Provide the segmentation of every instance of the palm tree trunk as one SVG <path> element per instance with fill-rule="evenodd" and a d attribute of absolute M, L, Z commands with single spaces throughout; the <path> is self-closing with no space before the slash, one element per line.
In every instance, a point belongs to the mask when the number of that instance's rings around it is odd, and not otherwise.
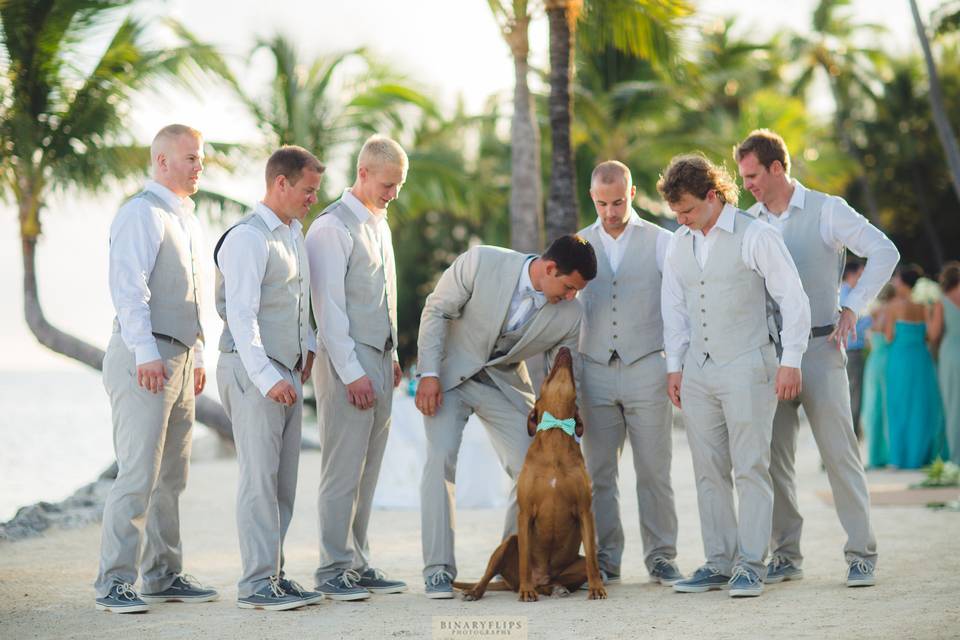
<path fill-rule="evenodd" d="M 910 0 L 910 5 L 917 33 L 923 52 L 929 78 L 929 96 L 933 117 L 941 144 L 945 153 L 953 187 L 956 195 L 960 200 L 960 147 L 947 115 L 938 73 L 934 61 L 928 38 L 915 0 Z"/>
<path fill-rule="evenodd" d="M 572 100 L 571 90 L 572 80 L 572 64 L 574 48 L 573 31 L 570 11 L 565 2 L 556 2 L 547 7 L 549 25 L 550 75 L 549 118 L 551 127 L 552 161 L 546 216 L 546 240 L 548 244 L 559 236 L 576 232 L 578 221 L 578 206 L 575 189 L 575 169 L 571 142 Z"/>
<path fill-rule="evenodd" d="M 528 18 L 522 21 L 518 19 L 510 38 L 510 44 L 514 59 L 515 77 L 514 106 L 511 124 L 511 193 L 510 208 L 511 230 L 511 248 L 526 253 L 539 253 L 542 249 L 543 208 L 540 157 L 540 146 L 539 129 L 536 123 L 534 103 L 528 84 L 528 42 L 527 27 L 530 22 Z"/>
<path fill-rule="evenodd" d="M 55 352 L 78 361 L 98 371 L 102 371 L 104 351 L 51 325 L 45 318 L 39 301 L 35 265 L 35 257 L 37 238 L 35 234 L 22 232 L 21 236 L 24 278 L 23 283 L 25 319 L 30 330 L 41 344 Z M 222 438 L 229 441 L 233 441 L 232 426 L 221 405 L 212 399 L 201 396 L 196 399 L 196 419 L 211 428 Z M 29 203 L 21 203 L 21 223 L 31 218 L 24 211 L 29 207 Z"/>
<path fill-rule="evenodd" d="M 913 192 L 916 199 L 917 210 L 920 214 L 921 224 L 930 246 L 935 261 L 937 265 L 938 269 L 944 264 L 944 252 L 940 238 L 933 224 L 931 217 L 931 209 L 928 205 L 927 199 L 925 193 L 925 185 L 919 173 L 919 169 L 914 165 L 911 171 L 912 179 L 914 186 Z"/>

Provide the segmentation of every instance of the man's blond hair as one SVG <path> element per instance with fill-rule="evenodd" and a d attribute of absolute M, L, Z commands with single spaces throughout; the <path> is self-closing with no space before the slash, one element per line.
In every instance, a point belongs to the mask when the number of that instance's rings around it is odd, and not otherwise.
<path fill-rule="evenodd" d="M 632 185 L 632 175 L 629 168 L 623 163 L 615 160 L 610 160 L 599 163 L 594 169 L 591 175 L 591 189 L 594 184 L 613 184 L 619 181 L 624 181 L 628 188 Z"/>
<path fill-rule="evenodd" d="M 151 165 L 155 165 L 157 156 L 162 152 L 166 151 L 168 143 L 173 140 L 184 135 L 191 135 L 194 139 L 202 141 L 203 137 L 202 133 L 198 130 L 186 125 L 178 124 L 170 124 L 159 130 L 155 136 L 151 144 Z"/>
<path fill-rule="evenodd" d="M 367 139 L 358 155 L 357 166 L 358 172 L 361 167 L 372 169 L 387 165 L 400 167 L 406 169 L 409 164 L 407 155 L 399 143 L 390 138 L 380 135 L 374 135 Z"/>

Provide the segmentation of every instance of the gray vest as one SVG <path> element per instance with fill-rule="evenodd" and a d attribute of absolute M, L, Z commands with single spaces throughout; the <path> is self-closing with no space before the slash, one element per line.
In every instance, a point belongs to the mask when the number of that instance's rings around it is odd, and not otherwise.
<path fill-rule="evenodd" d="M 263 235 L 268 249 L 268 257 L 260 293 L 260 304 L 257 316 L 261 341 L 267 356 L 291 370 L 306 361 L 308 332 L 312 331 L 309 318 L 309 298 L 310 276 L 302 234 L 293 234 L 294 247 L 291 243 L 289 229 L 282 225 L 272 233 L 258 213 L 252 212 L 243 218 L 223 235 L 217 245 L 218 249 L 229 232 L 240 225 L 249 225 Z M 219 346 L 221 352 L 231 352 L 237 349 L 227 321 L 224 278 L 218 266 L 216 277 L 216 305 L 218 313 L 225 323 Z"/>
<path fill-rule="evenodd" d="M 176 222 L 163 217 L 164 233 L 153 268 L 147 283 L 150 294 L 148 305 L 150 309 L 151 327 L 155 333 L 172 337 L 191 348 L 203 336 L 199 315 L 199 301 L 200 297 L 199 276 L 192 237 Z M 145 190 L 134 197 L 146 199 L 151 207 L 163 209 L 178 217 L 178 213 L 157 195 Z"/>
<path fill-rule="evenodd" d="M 811 327 L 819 327 L 834 324 L 838 321 L 840 312 L 839 291 L 845 260 L 845 247 L 839 250 L 824 243 L 820 231 L 820 221 L 827 196 L 820 192 L 807 190 L 803 210 L 792 212 L 783 224 L 781 230 L 784 241 L 796 265 L 805 292 L 809 298 L 811 313 Z M 777 324 L 781 325 L 777 311 Z"/>
<path fill-rule="evenodd" d="M 693 251 L 693 233 L 688 233 L 679 238 L 669 258 L 683 288 L 690 325 L 691 337 L 688 354 L 701 367 L 708 356 L 718 364 L 725 365 L 741 355 L 770 342 L 766 317 L 766 295 L 764 279 L 745 265 L 742 259 L 742 246 L 746 229 L 756 220 L 744 212 L 737 210 L 733 233 L 714 228 L 711 233 L 719 234 L 702 270 Z"/>
<path fill-rule="evenodd" d="M 397 289 L 395 263 L 381 249 L 371 225 L 361 223 L 345 203 L 340 199 L 327 207 L 320 215 L 333 215 L 341 221 L 353 240 L 353 247 L 348 259 L 345 282 L 346 312 L 349 323 L 349 335 L 355 341 L 383 351 L 389 339 L 395 347 L 397 339 L 396 293 Z"/>
<path fill-rule="evenodd" d="M 598 266 L 597 275 L 578 296 L 584 307 L 579 343 L 579 351 L 596 362 L 608 362 L 615 352 L 624 363 L 630 364 L 648 354 L 663 350 L 663 328 L 660 299 L 662 278 L 656 260 L 657 235 L 660 231 L 659 227 L 645 225 L 632 228 L 625 253 L 615 275 L 612 271 L 598 231 L 591 227 L 580 232 L 596 249 Z"/>

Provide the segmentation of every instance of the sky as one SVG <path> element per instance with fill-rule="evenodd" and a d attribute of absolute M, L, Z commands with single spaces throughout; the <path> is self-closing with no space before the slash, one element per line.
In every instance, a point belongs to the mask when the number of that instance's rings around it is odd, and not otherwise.
<path fill-rule="evenodd" d="M 488 96 L 499 92 L 508 98 L 513 84 L 512 61 L 485 0 L 392 0 L 229 2 L 218 0 L 169 0 L 155 9 L 181 21 L 201 39 L 219 46 L 249 89 L 261 85 L 271 72 L 263 57 L 249 57 L 255 40 L 283 32 L 295 42 L 305 58 L 364 47 L 408 77 L 448 109 L 461 97 L 470 112 L 479 111 Z M 107 289 L 107 244 L 109 224 L 124 194 L 118 193 L 97 198 L 68 193 L 54 196 L 44 216 L 45 228 L 38 248 L 37 265 L 41 302 L 52 324 L 103 347 L 108 341 L 113 313 Z M 80 366 L 39 346 L 23 321 L 21 255 L 14 204 L 0 202 L 0 296 L 6 312 L 0 315 L 0 371 L 70 370 Z M 249 115 L 223 91 L 211 87 L 199 96 L 147 95 L 138 99 L 129 125 L 135 136 L 146 144 L 157 129 L 170 122 L 184 122 L 201 129 L 209 140 L 252 142 L 258 137 Z M 725 15 L 736 15 L 741 33 L 761 39 L 780 28 L 807 29 L 816 0 L 759 2 L 742 0 L 700 0 L 697 24 L 707 24 Z M 858 21 L 880 23 L 889 29 L 884 46 L 898 52 L 917 49 L 907 0 L 853 0 L 852 6 Z M 531 64 L 544 67 L 547 59 L 547 23 L 541 16 L 531 30 Z M 208 289 L 203 316 L 208 342 L 215 345 L 221 326 L 212 306 L 212 286 Z M 234 186 L 236 196 L 252 202 L 259 197 L 260 185 L 252 180 Z M 922 16 L 939 4 L 936 0 L 919 0 Z M 219 229 L 208 229 L 209 256 Z M 214 345 L 207 350 L 209 367 L 215 363 Z M 211 264 L 203 282 L 213 283 Z"/>

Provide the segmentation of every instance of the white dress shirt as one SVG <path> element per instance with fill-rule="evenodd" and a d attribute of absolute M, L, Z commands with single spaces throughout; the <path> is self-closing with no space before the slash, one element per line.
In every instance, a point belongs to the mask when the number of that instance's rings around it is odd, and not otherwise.
<path fill-rule="evenodd" d="M 129 350 L 134 352 L 137 365 L 161 359 L 152 329 L 149 302 L 151 294 L 148 285 L 165 232 L 164 218 L 174 218 L 178 224 L 174 229 L 182 229 L 184 246 L 203 247 L 201 227 L 194 213 L 194 202 L 189 198 L 180 198 L 167 188 L 151 179 L 145 183 L 144 189 L 159 197 L 174 210 L 176 214 L 152 206 L 149 201 L 142 198 L 134 198 L 121 207 L 110 227 L 109 268 L 109 289 L 120 327 L 121 338 Z M 194 368 L 203 368 L 203 343 L 199 337 L 194 346 Z"/>
<path fill-rule="evenodd" d="M 778 303 L 781 310 L 783 325 L 780 335 L 782 348 L 781 366 L 799 368 L 807 344 L 810 331 L 809 303 L 798 274 L 780 233 L 769 224 L 758 221 L 749 225 L 744 234 L 741 256 L 744 264 L 764 279 L 767 292 Z M 691 332 L 684 291 L 677 275 L 667 259 L 664 266 L 661 307 L 664 323 L 664 338 L 668 372 L 680 372 L 689 345 Z M 702 269 L 706 263 L 710 251 L 720 233 L 732 233 L 737 209 L 727 203 L 714 226 L 707 234 L 681 226 L 671 238 L 668 257 L 675 248 L 679 238 L 692 234 L 694 255 Z"/>
<path fill-rule="evenodd" d="M 537 291 L 534 287 L 529 272 L 530 266 L 537 256 L 530 256 L 525 262 L 521 270 L 520 278 L 514 291 L 508 308 L 506 330 L 512 331 L 521 326 L 535 313 L 541 309 L 547 302 L 545 294 L 541 291 Z M 438 372 L 419 372 L 417 377 L 438 377 Z M 467 260 L 479 260 L 479 253 L 473 252 L 466 255 Z M 474 273 L 478 270 L 476 264 L 471 264 L 465 268 Z"/>
<path fill-rule="evenodd" d="M 349 333 L 349 322 L 346 311 L 345 276 L 354 241 L 344 224 L 334 215 L 324 215 L 317 218 L 310 226 L 305 241 L 310 258 L 311 288 L 319 339 L 328 353 L 335 370 L 344 384 L 355 382 L 366 374 L 356 355 L 355 344 Z M 386 214 L 374 214 L 347 188 L 343 193 L 342 200 L 361 223 L 369 225 L 373 228 L 385 266 L 395 264 L 391 233 Z M 393 359 L 398 362 L 398 354 L 394 347 Z"/>
<path fill-rule="evenodd" d="M 857 284 L 845 299 L 843 306 L 850 309 L 858 316 L 862 314 L 867 304 L 873 300 L 890 277 L 900 259 L 900 254 L 890 239 L 854 209 L 842 198 L 827 194 L 820 217 L 819 230 L 824 243 L 839 251 L 844 247 L 867 260 L 864 270 Z M 808 190 L 798 181 L 793 179 L 794 191 L 786 210 L 779 215 L 771 213 L 762 202 L 752 206 L 750 212 L 780 230 L 793 213 L 803 209 Z"/>
<path fill-rule="evenodd" d="M 593 226 L 598 232 L 604 251 L 607 255 L 612 272 L 616 274 L 629 242 L 633 227 L 642 227 L 648 223 L 641 219 L 631 206 L 626 228 L 618 238 L 614 238 L 606 232 L 599 217 Z M 656 262 L 658 269 L 662 274 L 665 257 L 670 243 L 671 235 L 661 233 L 657 235 L 656 250 Z"/>
<path fill-rule="evenodd" d="M 261 340 L 259 323 L 257 318 L 260 306 L 261 288 L 269 255 L 269 248 L 261 232 L 249 225 L 244 224 L 236 227 L 226 236 L 218 253 L 217 262 L 224 279 L 227 321 L 239 356 L 249 377 L 265 397 L 272 387 L 283 379 L 275 364 L 267 356 Z M 302 224 L 297 220 L 293 220 L 286 226 L 273 211 L 262 202 L 258 202 L 254 210 L 272 232 L 285 225 L 290 236 L 290 244 L 296 253 L 297 247 L 294 234 L 301 234 Z M 307 332 L 307 349 L 315 353 L 317 348 L 315 335 Z"/>

